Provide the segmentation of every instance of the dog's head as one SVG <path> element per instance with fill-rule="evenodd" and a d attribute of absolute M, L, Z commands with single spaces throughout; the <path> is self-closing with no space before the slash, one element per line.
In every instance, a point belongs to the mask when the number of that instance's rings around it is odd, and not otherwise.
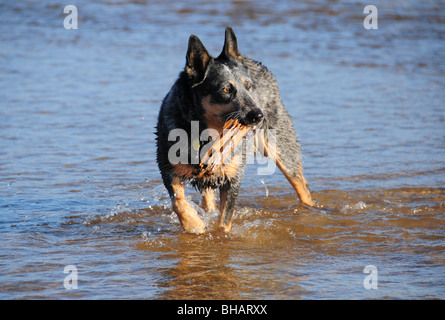
<path fill-rule="evenodd" d="M 254 127 L 261 122 L 264 116 L 262 111 L 255 101 L 254 97 L 255 83 L 249 76 L 248 71 L 244 64 L 244 57 L 239 53 L 236 37 L 231 27 L 227 27 L 225 33 L 225 41 L 222 53 L 216 58 L 212 57 L 197 36 L 192 35 L 189 40 L 189 44 L 187 53 L 185 70 L 192 93 L 195 104 L 201 106 L 208 126 L 220 131 L 225 121 L 231 118 L 238 119 L 242 124 Z"/>

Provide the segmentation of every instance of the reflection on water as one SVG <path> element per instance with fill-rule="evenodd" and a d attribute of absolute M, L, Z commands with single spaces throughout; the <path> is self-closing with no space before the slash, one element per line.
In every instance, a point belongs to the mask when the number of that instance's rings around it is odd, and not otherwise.
<path fill-rule="evenodd" d="M 394 284 L 400 281 L 411 282 L 409 274 L 422 277 L 423 268 L 433 265 L 444 265 L 443 246 L 438 244 L 443 238 L 444 221 L 442 215 L 445 197 L 443 189 L 406 188 L 382 191 L 370 196 L 367 191 L 348 192 L 337 190 L 328 190 L 315 194 L 324 204 L 323 208 L 314 209 L 284 206 L 279 204 L 290 203 L 295 199 L 291 192 L 283 196 L 265 198 L 257 206 L 266 209 L 253 209 L 251 205 L 241 204 L 236 216 L 233 231 L 229 236 L 213 230 L 201 237 L 182 234 L 176 239 L 157 234 L 143 234 L 143 243 L 138 245 L 139 250 L 164 252 L 160 260 L 166 259 L 174 263 L 165 268 L 159 268 L 163 279 L 160 285 L 166 289 L 159 297 L 178 299 L 187 297 L 195 299 L 206 298 L 238 299 L 259 297 L 277 299 L 287 299 L 335 297 L 335 292 L 340 292 L 348 298 L 381 297 L 361 290 L 363 268 L 370 264 L 377 264 L 380 269 L 380 289 L 391 288 L 386 297 L 397 297 L 405 287 Z M 431 297 L 441 293 L 443 282 L 439 276 L 430 292 Z M 166 216 L 155 224 L 159 226 L 174 223 L 168 215 L 170 211 L 160 209 Z M 321 288 L 319 281 L 328 283 L 329 291 L 322 293 L 307 288 L 314 287 Z M 406 287 L 405 298 L 419 297 L 414 287 Z M 352 291 L 343 289 L 348 286 L 353 287 Z"/>
<path fill-rule="evenodd" d="M 164 299 L 292 299 L 445 298 L 444 268 L 445 156 L 444 108 L 445 42 L 444 5 L 435 1 L 375 1 L 379 11 L 379 30 L 363 29 L 363 4 L 351 1 L 277 1 L 234 1 L 230 3 L 143 1 L 78 2 L 79 30 L 63 29 L 63 6 L 54 2 L 8 2 L 0 4 L 0 72 L 0 229 L 2 244 L 0 267 L 0 299 L 55 299 L 64 298 L 99 299 L 127 298 Z M 184 234 L 172 210 L 155 163 L 154 127 L 160 103 L 183 66 L 189 34 L 197 34 L 213 55 L 220 53 L 225 25 L 231 24 L 237 33 L 241 52 L 262 61 L 276 74 L 284 103 L 292 115 L 303 146 L 305 170 L 317 207 L 304 208 L 280 172 L 266 176 L 257 176 L 257 165 L 248 165 L 230 235 L 216 231 L 217 212 L 203 216 L 210 230 L 202 236 Z M 63 287 L 65 265 L 77 266 L 79 290 L 68 291 Z M 379 277 L 378 290 L 366 290 L 363 285 L 366 265 L 377 266 Z M 201 199 L 190 187 L 187 194 L 198 209 Z"/>

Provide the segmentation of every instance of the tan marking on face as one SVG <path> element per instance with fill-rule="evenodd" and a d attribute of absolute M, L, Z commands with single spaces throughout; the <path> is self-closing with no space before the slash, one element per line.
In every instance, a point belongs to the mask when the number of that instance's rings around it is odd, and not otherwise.
<path fill-rule="evenodd" d="M 232 103 L 226 104 L 212 104 L 210 101 L 210 96 L 207 96 L 202 99 L 201 103 L 204 110 L 204 116 L 207 122 L 208 128 L 214 129 L 218 131 L 218 132 L 222 132 L 224 123 L 221 117 L 224 114 L 229 112 L 234 109 Z"/>

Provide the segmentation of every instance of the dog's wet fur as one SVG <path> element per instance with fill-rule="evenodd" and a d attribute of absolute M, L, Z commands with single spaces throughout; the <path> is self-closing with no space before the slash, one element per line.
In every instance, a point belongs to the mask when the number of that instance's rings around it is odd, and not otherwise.
<path fill-rule="evenodd" d="M 204 129 L 213 129 L 221 133 L 225 121 L 231 118 L 237 118 L 241 124 L 260 129 L 263 133 L 273 128 L 276 135 L 275 144 L 269 141 L 264 133 L 256 142 L 262 144 L 265 155 L 270 157 L 295 189 L 303 205 L 314 206 L 303 173 L 300 146 L 291 118 L 282 103 L 277 83 L 271 72 L 261 63 L 240 54 L 236 37 L 231 27 L 227 27 L 225 33 L 225 41 L 222 53 L 216 58 L 210 55 L 198 37 L 194 35 L 190 36 L 184 69 L 162 103 L 157 124 L 157 160 L 164 184 L 170 195 L 173 208 L 186 232 L 201 234 L 205 232 L 205 224 L 196 211 L 186 200 L 184 192 L 184 183 L 189 180 L 203 195 L 203 206 L 206 211 L 216 210 L 216 205 L 213 190 L 220 189 L 220 214 L 219 227 L 226 232 L 230 230 L 234 208 L 243 176 L 246 163 L 246 154 L 241 148 L 237 148 L 231 161 L 225 164 L 214 175 L 197 178 L 200 168 L 197 161 L 191 162 L 193 142 L 188 143 L 189 162 L 183 163 L 171 164 L 168 156 L 170 147 L 177 142 L 168 140 L 169 133 L 174 129 L 182 129 L 191 137 L 191 121 L 198 121 L 200 134 Z"/>

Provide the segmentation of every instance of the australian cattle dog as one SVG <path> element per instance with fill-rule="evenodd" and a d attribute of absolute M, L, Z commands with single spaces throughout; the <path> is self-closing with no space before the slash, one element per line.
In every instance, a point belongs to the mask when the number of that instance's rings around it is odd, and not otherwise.
<path fill-rule="evenodd" d="M 209 176 L 200 175 L 199 159 L 195 161 L 194 154 L 205 146 L 205 141 L 189 139 L 195 130 L 200 135 L 205 129 L 212 129 L 219 133 L 228 119 L 235 118 L 242 124 L 263 133 L 255 138 L 256 148 L 260 144 L 264 154 L 271 159 L 282 172 L 295 190 L 302 204 L 310 206 L 314 205 L 303 173 L 300 146 L 290 115 L 283 105 L 276 80 L 270 71 L 259 62 L 242 55 L 238 49 L 236 37 L 231 27 L 225 29 L 225 40 L 222 52 L 218 57 L 211 56 L 197 36 L 191 35 L 189 39 L 185 68 L 162 102 L 157 125 L 157 160 L 164 184 L 170 196 L 173 208 L 185 232 L 200 234 L 205 232 L 205 224 L 196 211 L 186 200 L 184 189 L 185 182 L 189 181 L 203 194 L 203 204 L 205 211 L 217 210 L 214 194 L 214 190 L 219 189 L 220 195 L 219 208 L 220 214 L 219 227 L 227 233 L 231 228 L 232 218 L 246 164 L 246 156 L 243 148 L 236 148 L 229 162 L 223 164 L 218 171 Z M 186 143 L 182 143 L 180 150 L 173 147 L 178 143 L 178 137 L 172 139 L 171 133 L 179 129 L 188 136 Z M 182 151 L 186 156 L 180 161 L 172 161 L 172 155 L 177 156 L 177 152 L 171 150 Z M 267 132 L 273 130 L 275 136 L 273 144 L 268 137 Z"/>

